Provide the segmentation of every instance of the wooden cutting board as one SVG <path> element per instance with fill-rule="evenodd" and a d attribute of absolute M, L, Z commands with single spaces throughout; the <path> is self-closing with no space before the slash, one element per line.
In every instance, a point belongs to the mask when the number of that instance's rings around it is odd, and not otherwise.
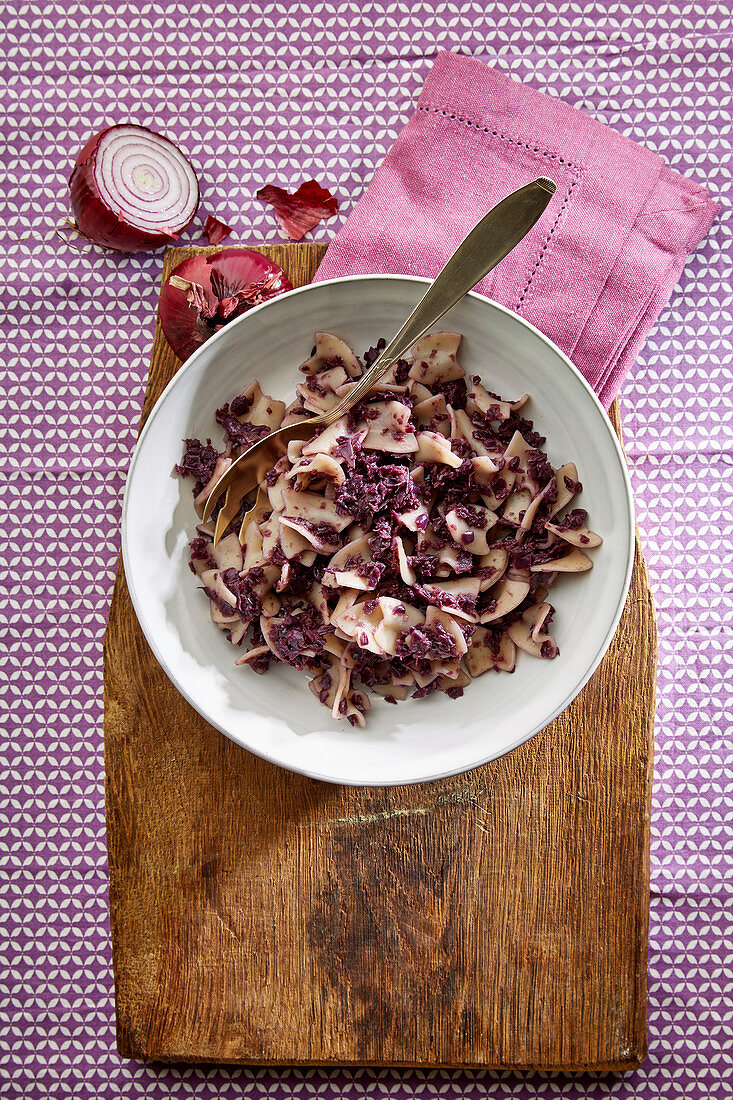
<path fill-rule="evenodd" d="M 631 590 L 616 637 L 599 669 L 573 704 L 542 733 L 501 759 L 447 780 L 384 790 L 338 787 L 290 774 L 242 750 L 204 722 L 183 700 L 158 666 L 139 628 L 119 564 L 104 652 L 106 794 L 118 1049 L 124 1057 L 182 1062 L 513 1067 L 568 1070 L 634 1068 L 646 1051 L 646 970 L 656 633 L 652 596 L 638 545 Z M 326 246 L 303 244 L 261 248 L 283 266 L 296 286 L 309 281 Z M 157 326 L 142 420 L 179 365 Z M 163 275 L 193 250 L 178 248 L 168 252 Z"/>

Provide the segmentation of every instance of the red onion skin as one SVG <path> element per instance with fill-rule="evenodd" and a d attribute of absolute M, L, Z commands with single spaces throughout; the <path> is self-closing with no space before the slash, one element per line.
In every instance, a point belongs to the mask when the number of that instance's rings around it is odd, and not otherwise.
<path fill-rule="evenodd" d="M 215 294 L 211 284 L 212 262 L 223 279 L 227 295 L 234 293 L 250 284 L 260 282 L 279 273 L 272 287 L 272 297 L 292 289 L 292 285 L 280 267 L 262 254 L 249 249 L 230 247 L 208 256 L 200 253 L 182 261 L 171 273 L 201 286 L 204 295 L 213 313 L 220 299 Z M 159 305 L 159 314 L 164 334 L 171 348 L 180 359 L 185 361 L 193 352 L 222 327 L 222 323 L 208 324 L 200 315 L 197 309 L 187 301 L 187 292 L 170 285 L 170 275 L 163 285 Z"/>
<path fill-rule="evenodd" d="M 127 123 L 109 127 L 89 139 L 77 157 L 69 182 L 71 197 L 71 207 L 77 228 L 82 235 L 107 248 L 127 253 L 153 250 L 174 243 L 178 236 L 161 232 L 153 233 L 134 227 L 119 218 L 106 204 L 99 195 L 94 178 L 94 171 L 97 149 L 102 138 L 112 130 L 123 128 Z M 197 190 L 196 205 L 187 224 L 181 228 L 181 233 L 191 224 L 198 208 L 200 197 Z M 154 134 L 148 127 L 138 127 Z M 163 135 L 155 134 L 158 139 Z"/>

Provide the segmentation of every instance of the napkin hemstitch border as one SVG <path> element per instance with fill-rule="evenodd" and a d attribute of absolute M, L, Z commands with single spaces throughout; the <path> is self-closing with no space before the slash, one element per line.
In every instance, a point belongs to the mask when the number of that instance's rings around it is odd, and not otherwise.
<path fill-rule="evenodd" d="M 582 180 L 587 170 L 585 166 L 578 164 L 557 152 L 523 140 L 521 135 L 512 136 L 490 126 L 484 126 L 465 115 L 459 114 L 447 107 L 433 102 L 420 102 L 416 109 L 416 113 L 441 115 L 451 121 L 455 121 L 541 157 L 545 157 L 556 161 L 571 172 L 572 178 L 553 222 L 546 234 L 539 249 L 533 266 L 512 307 L 520 316 L 531 298 L 532 285 L 546 258 L 548 249 L 572 198 L 574 189 Z"/>

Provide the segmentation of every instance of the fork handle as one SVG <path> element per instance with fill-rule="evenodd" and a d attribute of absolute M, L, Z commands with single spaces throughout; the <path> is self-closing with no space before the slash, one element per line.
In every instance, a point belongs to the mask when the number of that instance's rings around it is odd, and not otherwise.
<path fill-rule="evenodd" d="M 404 356 L 421 336 L 469 291 L 519 243 L 542 215 L 556 188 L 554 181 L 541 177 L 509 194 L 490 210 L 467 235 L 427 290 L 395 337 L 337 406 L 322 417 L 322 423 L 331 424 L 368 393 L 394 362 Z"/>

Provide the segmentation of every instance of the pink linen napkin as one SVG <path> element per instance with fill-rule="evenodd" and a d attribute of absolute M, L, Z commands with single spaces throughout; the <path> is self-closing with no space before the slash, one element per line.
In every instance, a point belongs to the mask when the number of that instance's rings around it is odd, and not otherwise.
<path fill-rule="evenodd" d="M 558 188 L 543 216 L 522 242 L 476 289 L 530 320 L 571 358 L 608 408 L 679 277 L 687 257 L 707 233 L 718 209 L 703 187 L 666 166 L 662 158 L 560 100 L 527 87 L 469 57 L 441 51 L 429 75 L 415 111 L 326 254 L 315 279 L 362 273 L 401 273 L 434 276 L 476 221 L 505 195 L 542 174 L 554 179 Z"/>

